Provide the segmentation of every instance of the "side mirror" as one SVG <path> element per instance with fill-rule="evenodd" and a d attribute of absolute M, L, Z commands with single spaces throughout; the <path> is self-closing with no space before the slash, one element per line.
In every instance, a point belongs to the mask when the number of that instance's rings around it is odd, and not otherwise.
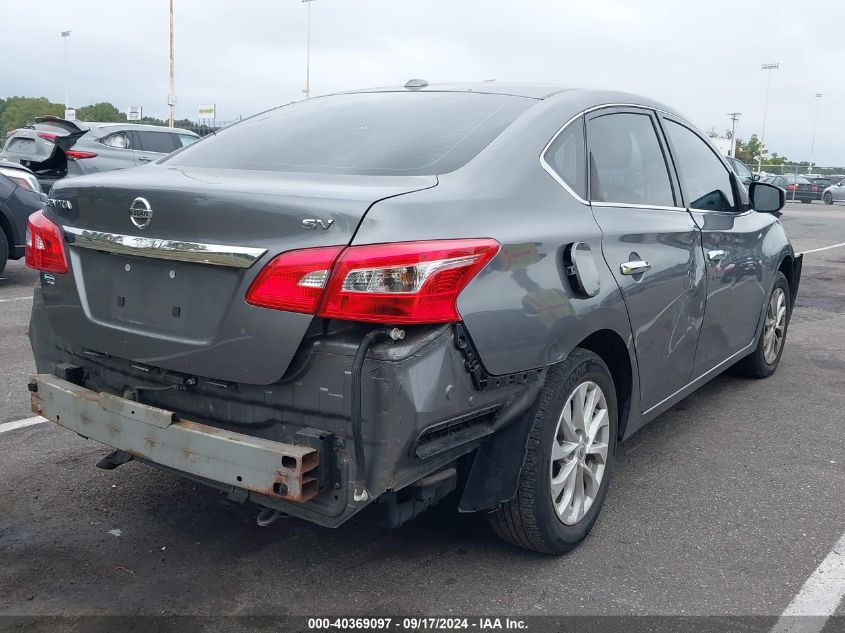
<path fill-rule="evenodd" d="M 779 215 L 786 202 L 786 194 L 784 189 L 769 183 L 765 183 L 754 181 L 749 187 L 749 198 L 752 207 L 755 211 Z"/>
<path fill-rule="evenodd" d="M 758 174 L 753 174 L 752 177 L 752 181 L 756 181 L 754 182 L 761 180 L 761 176 Z"/>

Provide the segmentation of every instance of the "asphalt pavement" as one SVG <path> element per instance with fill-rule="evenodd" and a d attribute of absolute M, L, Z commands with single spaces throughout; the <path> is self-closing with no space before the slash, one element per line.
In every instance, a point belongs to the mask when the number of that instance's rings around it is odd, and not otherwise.
<path fill-rule="evenodd" d="M 291 519 L 258 528 L 254 506 L 227 503 L 217 492 L 134 462 L 108 472 L 93 467 L 107 449 L 46 422 L 0 433 L 0 615 L 198 614 L 203 615 L 437 614 L 672 615 L 781 615 L 845 531 L 845 246 L 806 254 L 801 286 L 780 368 L 772 378 L 761 381 L 723 375 L 664 414 L 620 447 L 617 467 L 603 513 L 591 536 L 575 551 L 558 559 L 533 555 L 498 541 L 480 516 L 457 516 L 447 509 L 435 509 L 394 531 L 376 529 L 356 520 L 334 531 Z M 26 381 L 34 368 L 26 336 L 31 290 L 37 275 L 15 261 L 0 276 L 0 423 L 30 418 Z M 845 206 L 830 206 L 789 204 L 782 220 L 798 251 L 845 243 Z"/>

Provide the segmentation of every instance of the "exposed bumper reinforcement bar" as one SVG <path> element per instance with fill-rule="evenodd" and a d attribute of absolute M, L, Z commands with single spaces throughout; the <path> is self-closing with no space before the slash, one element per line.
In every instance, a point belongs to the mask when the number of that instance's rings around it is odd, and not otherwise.
<path fill-rule="evenodd" d="M 314 497 L 318 491 L 317 467 L 320 453 L 311 447 L 288 444 L 223 430 L 186 420 L 181 420 L 172 412 L 108 394 L 93 391 L 48 374 L 38 374 L 33 377 L 30 387 L 33 412 L 81 435 L 154 463 L 209 480 L 294 502 L 304 502 Z"/>

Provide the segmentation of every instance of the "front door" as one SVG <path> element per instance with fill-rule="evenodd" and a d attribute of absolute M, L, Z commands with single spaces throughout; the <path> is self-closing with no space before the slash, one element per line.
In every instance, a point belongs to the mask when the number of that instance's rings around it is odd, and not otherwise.
<path fill-rule="evenodd" d="M 773 224 L 771 216 L 740 208 L 740 193 L 731 178 L 728 168 L 705 139 L 681 121 L 668 116 L 661 116 L 663 128 L 669 143 L 686 205 L 701 231 L 702 249 L 707 268 L 707 300 L 693 377 L 698 377 L 748 347 L 754 340 L 767 291 L 762 285 L 764 260 L 762 249 L 766 234 Z"/>
<path fill-rule="evenodd" d="M 641 412 L 652 408 L 685 386 L 690 379 L 704 306 L 704 267 L 700 245 L 700 230 L 677 198 L 677 182 L 668 166 L 666 146 L 653 111 L 639 108 L 609 108 L 596 111 L 587 120 L 587 136 L 590 198 L 594 215 L 602 230 L 603 255 L 623 294 L 632 328 L 639 367 Z"/>

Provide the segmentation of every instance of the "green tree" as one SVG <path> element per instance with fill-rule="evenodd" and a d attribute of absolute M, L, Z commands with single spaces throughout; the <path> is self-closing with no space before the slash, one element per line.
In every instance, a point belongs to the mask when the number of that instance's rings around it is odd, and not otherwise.
<path fill-rule="evenodd" d="M 114 105 L 109 102 L 101 102 L 83 107 L 76 109 L 76 118 L 81 121 L 92 122 L 125 122 L 126 118 L 125 114 L 119 111 Z"/>
<path fill-rule="evenodd" d="M 763 148 L 762 144 L 756 134 L 752 134 L 747 143 L 737 138 L 736 147 L 736 157 L 746 163 L 756 163 L 762 154 L 763 157 L 768 151 Z"/>
<path fill-rule="evenodd" d="M 41 116 L 64 116 L 64 108 L 62 104 L 54 103 L 43 97 L 36 98 L 15 96 L 6 99 L 0 117 L 0 127 L 4 136 L 7 132 L 33 123 L 35 118 Z"/>

